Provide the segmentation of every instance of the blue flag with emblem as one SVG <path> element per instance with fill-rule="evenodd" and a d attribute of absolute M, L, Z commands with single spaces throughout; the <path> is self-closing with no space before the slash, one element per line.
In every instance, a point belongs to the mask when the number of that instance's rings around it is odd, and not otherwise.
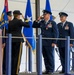
<path fill-rule="evenodd" d="M 45 10 L 47 10 L 51 12 L 51 8 L 49 0 L 46 0 L 46 3 Z M 52 14 L 50 17 L 50 20 L 52 20 Z"/>
<path fill-rule="evenodd" d="M 4 9 L 1 15 L 0 28 L 1 30 L 4 26 L 7 30 L 8 28 L 8 19 L 6 11 L 6 7 L 4 7 Z"/>
<path fill-rule="evenodd" d="M 28 19 L 30 27 L 31 28 L 24 28 L 23 31 L 25 37 L 33 37 L 31 38 L 26 38 L 32 48 L 32 50 L 35 50 L 36 46 L 35 48 L 35 40 L 33 34 L 32 21 L 32 16 L 31 7 L 30 0 L 28 0 L 27 3 L 26 9 L 25 18 Z"/>

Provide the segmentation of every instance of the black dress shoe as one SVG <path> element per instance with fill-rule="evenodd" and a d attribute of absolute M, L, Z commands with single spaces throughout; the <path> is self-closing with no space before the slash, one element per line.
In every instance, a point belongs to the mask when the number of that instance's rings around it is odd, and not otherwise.
<path fill-rule="evenodd" d="M 6 74 L 5 70 L 3 73 L 4 74 Z"/>
<path fill-rule="evenodd" d="M 42 72 L 42 74 L 49 74 L 49 75 L 53 74 L 53 72 L 45 71 L 46 72 Z"/>
<path fill-rule="evenodd" d="M 60 73 L 61 74 L 66 72 L 62 71 L 58 73 Z"/>
<path fill-rule="evenodd" d="M 17 74 L 10 74 L 13 75 L 19 75 Z"/>

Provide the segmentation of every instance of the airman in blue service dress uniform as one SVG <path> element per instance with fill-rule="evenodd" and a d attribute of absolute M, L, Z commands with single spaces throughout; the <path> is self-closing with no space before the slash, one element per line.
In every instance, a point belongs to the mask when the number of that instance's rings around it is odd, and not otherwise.
<path fill-rule="evenodd" d="M 22 52 L 21 45 L 20 46 L 21 42 L 24 42 L 23 38 L 12 38 L 12 58 L 11 65 L 12 63 L 11 68 L 12 66 L 11 71 L 11 75 L 18 75 L 19 69 L 21 68 L 19 68 L 21 56 Z M 16 10 L 13 12 L 14 18 L 13 20 L 9 22 L 8 29 L 8 33 L 11 33 L 13 35 L 11 36 L 18 37 L 22 37 L 22 32 L 21 34 L 22 26 L 26 27 L 30 27 L 28 23 L 29 22 L 24 22 L 20 19 L 20 15 L 22 15 L 22 13 L 18 10 Z"/>
<path fill-rule="evenodd" d="M 50 16 L 52 13 L 51 12 L 47 10 L 43 10 L 43 14 L 44 18 L 42 20 L 42 17 L 39 17 L 38 20 L 34 21 L 33 26 L 33 28 L 41 28 L 41 33 L 43 38 L 57 38 L 58 36 L 58 31 L 56 23 L 54 21 L 50 20 Z M 44 59 L 45 66 L 46 70 L 46 71 L 42 73 L 44 74 L 52 74 L 54 71 L 54 49 L 53 48 L 57 42 L 56 40 L 49 40 L 46 39 L 42 40 L 42 51 Z"/>
<path fill-rule="evenodd" d="M 60 19 L 61 22 L 57 24 L 59 32 L 59 38 L 65 38 L 65 36 L 70 36 L 70 38 L 73 38 L 74 33 L 73 32 L 73 24 L 70 22 L 66 21 L 68 14 L 64 12 L 61 12 L 59 13 Z M 59 50 L 61 63 L 62 67 L 62 71 L 59 73 L 64 73 L 65 71 L 65 41 L 63 40 L 59 40 L 58 43 Z M 74 45 L 73 44 L 73 41 L 70 41 L 70 46 Z"/>

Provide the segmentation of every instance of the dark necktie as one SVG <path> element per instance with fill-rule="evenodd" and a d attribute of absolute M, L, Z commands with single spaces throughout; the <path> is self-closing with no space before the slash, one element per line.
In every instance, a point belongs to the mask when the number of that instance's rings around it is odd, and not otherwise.
<path fill-rule="evenodd" d="M 64 25 L 62 24 L 64 23 L 61 23 L 62 29 Z"/>

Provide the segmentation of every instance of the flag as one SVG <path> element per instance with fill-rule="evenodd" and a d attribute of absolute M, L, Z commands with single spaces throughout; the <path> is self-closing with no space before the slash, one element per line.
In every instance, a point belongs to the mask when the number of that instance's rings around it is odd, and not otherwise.
<path fill-rule="evenodd" d="M 51 12 L 51 8 L 49 0 L 46 0 L 46 3 L 45 10 L 47 10 Z M 50 20 L 52 20 L 52 14 L 50 17 Z"/>
<path fill-rule="evenodd" d="M 1 16 L 0 24 L 0 28 L 6 27 L 7 30 L 8 28 L 8 19 L 7 15 L 8 9 L 8 2 L 9 1 L 5 0 L 4 8 L 2 13 Z"/>
<path fill-rule="evenodd" d="M 8 26 L 8 18 L 6 13 L 6 9 L 5 6 L 1 16 L 0 27 L 1 28 L 5 27 L 8 28 L 7 24 Z"/>
<path fill-rule="evenodd" d="M 31 7 L 30 0 L 28 0 L 27 3 L 26 9 L 25 18 L 28 19 L 30 27 L 31 28 L 24 28 L 23 31 L 25 37 L 33 37 L 31 38 L 25 38 L 27 39 L 29 43 L 32 48 L 32 50 L 35 50 L 36 46 L 35 48 L 35 40 L 33 34 L 32 21 L 32 16 Z"/>
<path fill-rule="evenodd" d="M 8 0 L 5 0 L 5 5 L 4 5 L 6 8 L 6 12 L 8 12 Z"/>

